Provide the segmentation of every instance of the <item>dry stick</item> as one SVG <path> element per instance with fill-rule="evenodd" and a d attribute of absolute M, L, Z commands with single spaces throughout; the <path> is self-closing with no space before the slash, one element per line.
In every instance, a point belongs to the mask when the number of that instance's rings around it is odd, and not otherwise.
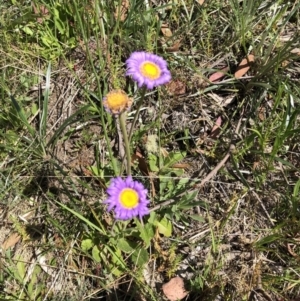
<path fill-rule="evenodd" d="M 230 156 L 230 154 L 235 148 L 235 146 L 234 145 L 230 145 L 230 149 L 229 150 L 225 156 L 217 165 L 201 182 L 198 186 L 197 184 L 196 187 L 201 187 L 207 182 L 212 179 L 226 162 Z"/>
<path fill-rule="evenodd" d="M 269 294 L 262 288 L 258 288 L 254 291 L 256 292 L 260 292 L 264 297 L 266 299 L 269 301 L 273 301 L 273 300 Z"/>
<path fill-rule="evenodd" d="M 197 184 L 196 187 L 200 188 L 201 187 L 207 182 L 213 178 L 221 168 L 227 161 L 230 156 L 230 155 L 235 148 L 235 144 L 231 144 L 229 150 L 225 156 L 216 166 L 201 182 L 198 186 Z M 235 131 L 235 134 L 238 134 L 243 116 L 243 112 L 242 111 L 242 116 L 239 120 L 237 127 Z"/>
<path fill-rule="evenodd" d="M 131 158 L 129 141 L 126 129 L 126 112 L 127 111 L 123 112 L 119 115 L 119 121 L 122 134 L 124 143 L 126 157 L 127 169 L 127 175 L 130 176 L 131 176 Z"/>
<path fill-rule="evenodd" d="M 208 66 L 208 68 L 212 68 L 211 69 L 218 65 L 222 62 L 226 60 L 230 55 L 231 54 L 227 54 L 225 55 L 218 60 L 213 63 L 212 64 Z"/>
<path fill-rule="evenodd" d="M 235 149 L 235 145 L 233 144 L 231 144 L 227 153 L 225 156 L 210 173 L 203 179 L 199 185 L 196 185 L 197 188 L 199 188 L 203 187 L 205 183 L 212 179 L 227 161 L 231 154 L 234 150 Z M 239 119 L 238 124 L 235 131 L 235 134 L 238 134 L 240 128 L 244 110 L 243 110 L 241 114 L 241 118 Z M 201 207 L 197 206 L 197 211 L 199 215 L 200 213 L 200 208 Z"/>
<path fill-rule="evenodd" d="M 257 284 L 257 288 L 253 290 L 252 291 L 260 293 L 264 296 L 263 297 L 269 301 L 272 301 L 273 299 L 264 289 L 262 285 L 261 275 L 259 272 L 258 277 Z"/>
<path fill-rule="evenodd" d="M 121 158 L 125 161 L 125 152 L 124 145 L 123 141 L 121 128 L 120 126 L 120 122 L 118 117 L 114 116 L 116 124 L 117 132 L 118 136 L 118 140 L 119 154 Z"/>
<path fill-rule="evenodd" d="M 175 202 L 175 200 L 173 199 L 169 199 L 171 200 L 168 200 L 155 206 L 154 207 L 149 209 L 150 213 L 152 211 L 154 211 L 161 208 L 161 207 L 166 206 Z M 178 197 L 182 195 L 183 195 L 183 193 L 181 194 L 176 197 Z M 185 192 L 184 192 L 185 195 L 187 193 Z"/>
<path fill-rule="evenodd" d="M 259 197 L 255 191 L 252 191 L 253 194 L 257 199 L 260 203 L 262 208 L 269 220 L 272 226 L 274 226 L 275 225 L 270 216 L 268 213 L 268 212 L 265 207 L 262 201 Z"/>

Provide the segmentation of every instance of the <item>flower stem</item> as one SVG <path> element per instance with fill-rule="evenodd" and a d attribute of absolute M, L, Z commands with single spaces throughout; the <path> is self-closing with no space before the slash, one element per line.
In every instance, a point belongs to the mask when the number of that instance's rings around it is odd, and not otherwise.
<path fill-rule="evenodd" d="M 125 149 L 127 165 L 127 175 L 130 176 L 131 174 L 131 161 L 130 146 L 128 137 L 126 129 L 126 110 L 119 115 L 119 117 L 120 127 L 122 132 Z"/>
<path fill-rule="evenodd" d="M 146 93 L 146 87 L 144 86 L 141 91 L 141 96 L 139 100 L 138 100 L 136 112 L 134 116 L 133 123 L 132 121 L 131 127 L 130 129 L 128 139 L 130 143 L 132 137 L 133 131 L 134 128 L 140 111 L 141 107 L 143 103 L 144 98 Z"/>

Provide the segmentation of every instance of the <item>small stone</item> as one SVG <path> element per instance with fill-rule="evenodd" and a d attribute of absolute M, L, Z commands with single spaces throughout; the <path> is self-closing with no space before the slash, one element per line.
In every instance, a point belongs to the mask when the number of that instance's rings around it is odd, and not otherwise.
<path fill-rule="evenodd" d="M 166 297 L 171 301 L 175 301 L 183 299 L 189 293 L 185 290 L 184 286 L 184 282 L 182 278 L 180 277 L 174 277 L 167 283 L 162 286 L 162 289 Z"/>

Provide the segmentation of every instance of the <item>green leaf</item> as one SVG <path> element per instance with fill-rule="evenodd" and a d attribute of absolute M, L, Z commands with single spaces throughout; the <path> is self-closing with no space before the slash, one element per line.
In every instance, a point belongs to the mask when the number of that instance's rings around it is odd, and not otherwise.
<path fill-rule="evenodd" d="M 45 46 L 50 48 L 51 47 L 53 43 L 53 39 L 52 39 L 47 36 L 42 36 L 41 40 L 42 42 Z"/>
<path fill-rule="evenodd" d="M 81 249 L 85 252 L 90 250 L 94 245 L 93 240 L 91 239 L 84 239 L 81 243 Z"/>
<path fill-rule="evenodd" d="M 109 267 L 112 273 L 113 274 L 118 277 L 120 277 L 123 273 L 122 271 L 118 269 L 115 265 L 111 264 L 110 266 L 109 264 Z"/>
<path fill-rule="evenodd" d="M 31 296 L 33 292 L 33 284 L 34 283 L 30 282 L 27 287 L 27 291 L 29 296 Z"/>
<path fill-rule="evenodd" d="M 26 274 L 25 267 L 25 263 L 22 261 L 18 261 L 17 263 L 17 267 L 18 273 L 21 279 L 24 279 L 25 277 L 25 272 Z"/>
<path fill-rule="evenodd" d="M 62 132 L 69 126 L 77 120 L 78 116 L 79 115 L 85 112 L 89 109 L 90 105 L 86 105 L 84 106 L 78 110 L 72 115 L 67 119 L 64 122 L 56 131 L 51 138 L 47 144 L 47 146 L 50 146 L 51 144 L 55 144 L 56 142 L 59 138 Z"/>
<path fill-rule="evenodd" d="M 48 114 L 48 104 L 50 92 L 51 78 L 51 63 L 49 63 L 48 66 L 46 74 L 46 82 L 44 96 L 42 108 L 42 113 L 40 125 L 40 130 L 41 136 L 44 140 L 45 139 L 47 130 L 47 118 L 49 117 Z"/>
<path fill-rule="evenodd" d="M 65 205 L 57 201 L 56 201 L 60 206 L 70 212 L 76 216 L 86 224 L 92 229 L 94 229 L 98 231 L 102 234 L 105 235 L 102 229 L 97 226 L 87 219 L 84 216 L 68 207 Z"/>
<path fill-rule="evenodd" d="M 103 172 L 102 170 L 98 170 L 100 169 L 96 166 L 94 165 L 90 167 L 89 170 L 96 176 L 102 176 L 103 178 Z"/>
<path fill-rule="evenodd" d="M 173 168 L 172 171 L 172 173 L 174 173 L 176 177 L 179 177 L 183 175 L 185 171 L 184 170 L 184 169 L 179 168 L 177 169 Z"/>
<path fill-rule="evenodd" d="M 155 234 L 154 231 L 153 225 L 149 223 L 148 222 L 145 226 L 140 228 L 140 236 L 143 240 L 145 243 L 147 249 L 150 245 L 150 243 Z"/>
<path fill-rule="evenodd" d="M 291 197 L 293 209 L 294 213 L 297 213 L 298 212 L 299 202 L 299 198 L 300 182 L 300 178 L 295 185 L 293 190 L 292 197 Z"/>
<path fill-rule="evenodd" d="M 208 206 L 203 201 L 199 200 L 198 199 L 194 200 L 196 197 L 198 193 L 198 191 L 194 191 L 192 192 L 187 194 L 176 204 L 179 209 L 188 209 L 192 208 L 196 206 L 200 206 L 204 207 Z"/>
<path fill-rule="evenodd" d="M 34 270 L 31 277 L 30 278 L 30 282 L 29 282 L 27 287 L 28 295 L 32 298 L 29 300 L 36 300 L 36 296 L 37 297 L 39 292 L 37 291 L 36 286 L 37 288 L 38 275 L 40 275 L 41 271 L 40 267 L 39 266 L 35 266 Z"/>
<path fill-rule="evenodd" d="M 92 250 L 92 256 L 94 260 L 98 263 L 101 261 L 100 254 L 100 252 L 98 246 L 94 246 Z"/>
<path fill-rule="evenodd" d="M 113 253 L 110 254 L 112 255 L 111 262 L 113 263 L 109 264 L 109 267 L 111 271 L 114 275 L 119 277 L 120 276 L 125 272 L 121 272 L 124 271 L 124 263 L 120 260 L 122 260 L 122 256 L 121 251 L 120 249 L 115 249 Z M 103 260 L 103 255 L 102 258 Z"/>
<path fill-rule="evenodd" d="M 189 209 L 197 206 L 201 206 L 206 208 L 207 207 L 207 203 L 206 205 L 203 201 L 193 201 L 193 202 L 186 204 L 187 203 L 181 204 L 180 205 L 179 203 L 178 208 L 183 209 Z"/>
<path fill-rule="evenodd" d="M 33 32 L 28 26 L 24 26 L 22 29 L 25 33 L 31 36 L 33 36 L 34 33 Z"/>
<path fill-rule="evenodd" d="M 199 222 L 205 222 L 205 219 L 201 216 L 194 214 L 189 216 L 191 217 L 191 218 Z"/>
<path fill-rule="evenodd" d="M 293 164 L 283 159 L 278 157 L 274 157 L 274 160 L 278 160 L 277 161 L 282 163 L 282 164 L 291 168 L 296 168 Z"/>
<path fill-rule="evenodd" d="M 149 153 L 148 158 L 149 167 L 152 172 L 156 172 L 160 170 L 159 169 L 157 166 L 157 157 L 155 155 L 151 154 L 150 155 Z"/>
<path fill-rule="evenodd" d="M 23 110 L 20 106 L 16 100 L 13 95 L 10 95 L 12 103 L 22 123 L 25 125 L 32 136 L 35 136 L 35 131 L 28 122 L 25 114 Z"/>
<path fill-rule="evenodd" d="M 151 240 L 154 236 L 154 233 L 153 222 L 150 221 L 151 215 L 150 217 L 147 224 L 145 225 L 141 223 L 138 219 L 135 219 L 135 222 L 139 231 L 139 235 L 140 237 L 144 242 L 146 246 L 145 245 L 146 250 L 150 245 Z M 153 213 L 152 215 L 152 220 L 153 218 Z"/>
<path fill-rule="evenodd" d="M 62 33 L 62 36 L 65 32 L 64 23 L 60 20 L 59 13 L 57 9 L 54 9 L 54 13 L 55 15 L 54 19 L 55 25 L 59 31 L 61 35 Z"/>
<path fill-rule="evenodd" d="M 117 158 L 113 157 L 109 158 L 111 159 L 111 161 L 115 174 L 120 174 L 121 172 L 121 166 L 120 162 Z"/>
<path fill-rule="evenodd" d="M 182 197 L 181 201 L 185 203 L 188 203 L 195 199 L 196 195 L 197 197 L 198 191 L 193 191 L 191 192 L 186 194 Z"/>
<path fill-rule="evenodd" d="M 155 211 L 151 211 L 150 214 L 150 216 L 148 220 L 148 223 L 150 223 L 154 225 L 156 223 L 157 217 Z"/>
<path fill-rule="evenodd" d="M 269 235 L 265 237 L 264 237 L 255 243 L 256 246 L 259 247 L 263 247 L 263 246 L 274 242 L 279 240 L 282 237 L 278 234 L 272 234 L 270 235 Z"/>
<path fill-rule="evenodd" d="M 177 152 L 173 152 L 169 153 L 168 157 L 164 160 L 164 164 L 163 169 L 173 167 L 171 166 L 178 162 L 185 158 L 186 154 L 187 153 L 183 152 L 175 151 Z"/>
<path fill-rule="evenodd" d="M 125 238 L 122 238 L 118 240 L 117 247 L 122 251 L 126 253 L 129 253 L 133 251 L 134 249 Z"/>
<path fill-rule="evenodd" d="M 38 265 L 36 266 L 35 267 L 30 280 L 30 283 L 34 284 L 38 282 L 38 276 L 39 278 L 41 271 L 41 269 Z"/>
<path fill-rule="evenodd" d="M 165 235 L 163 236 L 170 237 L 172 234 L 172 225 L 170 221 L 165 217 L 160 221 L 161 222 L 157 221 L 156 225 L 158 228 L 159 233 Z"/>
<path fill-rule="evenodd" d="M 114 252 L 111 253 L 112 257 L 112 262 L 117 264 L 120 265 L 120 260 L 122 259 L 122 255 L 121 250 L 116 248 L 114 251 Z M 123 264 L 122 265 L 123 267 Z"/>
<path fill-rule="evenodd" d="M 294 187 L 293 194 L 292 196 L 295 198 L 299 197 L 300 184 L 300 180 L 298 180 Z"/>
<path fill-rule="evenodd" d="M 35 115 L 38 111 L 39 109 L 36 103 L 33 103 L 31 109 L 31 110 L 32 115 Z"/>
<path fill-rule="evenodd" d="M 146 249 L 142 248 L 144 249 L 136 249 L 134 253 L 132 254 L 131 258 L 133 263 L 137 265 L 137 266 L 141 268 L 145 264 L 149 261 L 149 255 Z"/>
<path fill-rule="evenodd" d="M 242 173 L 240 171 L 238 165 L 234 156 L 231 156 L 232 160 L 231 160 L 235 168 L 236 174 L 235 174 L 237 178 L 239 178 L 240 181 L 249 189 L 250 189 L 250 187 L 247 181 L 244 177 Z"/>

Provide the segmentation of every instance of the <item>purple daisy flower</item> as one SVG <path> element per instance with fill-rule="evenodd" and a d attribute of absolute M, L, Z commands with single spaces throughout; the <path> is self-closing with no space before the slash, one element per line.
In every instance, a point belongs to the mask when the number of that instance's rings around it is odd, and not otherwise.
<path fill-rule="evenodd" d="M 142 184 L 137 181 L 134 181 L 131 176 L 130 176 L 123 180 L 121 177 L 114 178 L 111 182 L 107 190 L 108 199 L 103 202 L 108 205 L 108 211 L 111 211 L 114 207 L 115 218 L 121 220 L 127 220 L 137 216 L 141 217 L 145 215 L 149 214 L 148 205 L 150 201 L 147 198 L 147 190 Z"/>
<path fill-rule="evenodd" d="M 133 80 L 137 82 L 138 86 L 141 87 L 145 85 L 149 90 L 161 85 L 168 83 L 171 79 L 171 74 L 167 67 L 167 63 L 164 59 L 156 55 L 142 51 L 140 52 L 133 52 L 130 56 L 126 61 L 127 69 L 126 75 L 131 76 Z"/>

